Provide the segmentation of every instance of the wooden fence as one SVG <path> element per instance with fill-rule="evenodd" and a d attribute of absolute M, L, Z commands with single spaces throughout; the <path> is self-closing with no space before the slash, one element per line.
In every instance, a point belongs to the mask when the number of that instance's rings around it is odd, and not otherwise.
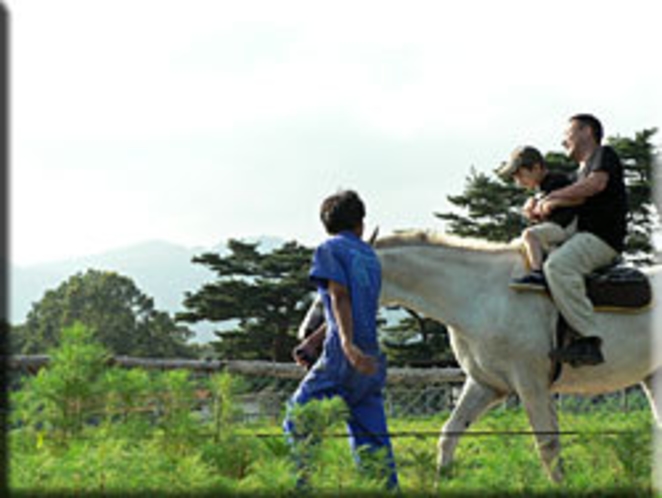
<path fill-rule="evenodd" d="M 248 419 L 264 417 L 276 418 L 280 416 L 285 403 L 307 371 L 295 363 L 276 363 L 267 361 L 163 359 L 118 356 L 107 359 L 107 365 L 125 368 L 138 368 L 159 371 L 185 369 L 204 377 L 219 372 L 227 372 L 250 380 L 251 389 L 247 392 L 237 395 L 237 400 L 243 408 L 243 418 Z M 385 403 L 389 415 L 429 415 L 445 409 L 452 409 L 457 401 L 465 376 L 460 368 L 392 368 L 388 369 L 387 384 L 385 391 Z M 35 374 L 42 368 L 48 365 L 49 359 L 48 355 L 15 355 L 7 358 L 8 369 L 15 374 Z"/>
<path fill-rule="evenodd" d="M 226 360 L 201 360 L 140 358 L 124 356 L 109 357 L 108 364 L 126 368 L 139 368 L 155 370 L 162 370 L 185 369 L 197 372 L 210 374 L 223 371 L 239 375 L 298 380 L 302 379 L 306 372 L 303 368 L 293 363 L 279 363 L 264 361 Z M 387 383 L 391 385 L 411 385 L 420 386 L 432 383 L 462 383 L 465 379 L 465 373 L 460 368 L 428 368 L 422 369 L 389 367 Z M 10 370 L 16 370 L 28 373 L 35 373 L 41 368 L 48 364 L 50 358 L 46 355 L 14 355 L 8 357 L 8 366 Z"/>

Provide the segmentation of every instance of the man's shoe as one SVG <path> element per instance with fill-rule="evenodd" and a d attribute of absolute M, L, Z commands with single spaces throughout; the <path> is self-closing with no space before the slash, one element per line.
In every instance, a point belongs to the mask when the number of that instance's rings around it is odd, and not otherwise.
<path fill-rule="evenodd" d="M 517 290 L 546 291 L 547 287 L 546 281 L 544 275 L 541 271 L 533 271 L 528 274 L 520 278 L 512 279 L 509 285 L 512 289 Z"/>
<path fill-rule="evenodd" d="M 600 347 L 603 340 L 599 337 L 582 337 L 575 340 L 563 348 L 557 349 L 551 352 L 549 356 L 553 360 L 570 363 L 571 366 L 575 367 L 596 365 L 604 362 L 604 358 L 601 352 Z"/>

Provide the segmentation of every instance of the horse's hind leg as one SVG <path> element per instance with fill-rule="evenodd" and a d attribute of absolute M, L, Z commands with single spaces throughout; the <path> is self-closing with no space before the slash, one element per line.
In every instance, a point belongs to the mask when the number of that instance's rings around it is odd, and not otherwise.
<path fill-rule="evenodd" d="M 450 465 L 461 434 L 489 407 L 503 398 L 502 394 L 487 386 L 480 384 L 470 377 L 465 382 L 460 398 L 457 405 L 452 412 L 448 421 L 444 424 L 438 444 L 438 454 L 437 467 L 439 474 Z"/>
<path fill-rule="evenodd" d="M 647 396 L 654 416 L 658 426 L 662 427 L 662 369 L 659 369 L 642 381 L 642 386 Z"/>
<path fill-rule="evenodd" d="M 540 386 L 529 385 L 525 388 L 518 389 L 518 393 L 527 413 L 531 427 L 535 433 L 537 446 L 541 459 L 550 478 L 555 482 L 560 482 L 563 478 L 562 461 L 560 455 L 560 443 L 558 422 L 555 403 L 546 385 L 541 384 Z"/>

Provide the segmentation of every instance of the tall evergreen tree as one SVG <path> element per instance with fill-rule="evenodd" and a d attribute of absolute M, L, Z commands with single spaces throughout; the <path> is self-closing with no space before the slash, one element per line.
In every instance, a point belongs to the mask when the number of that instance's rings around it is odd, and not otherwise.
<path fill-rule="evenodd" d="M 219 339 L 214 345 L 221 358 L 230 359 L 260 359 L 276 361 L 291 361 L 291 350 L 296 344 L 296 330 L 312 299 L 311 288 L 307 277 L 312 255 L 311 250 L 292 241 L 270 253 L 264 254 L 257 250 L 258 244 L 229 240 L 230 255 L 223 257 L 214 253 L 206 253 L 194 258 L 193 263 L 204 265 L 217 274 L 217 279 L 193 293 L 187 293 L 183 305 L 189 310 L 176 315 L 178 320 L 189 322 L 207 321 L 216 322 L 236 320 L 238 325 L 231 330 L 215 332 Z"/>
<path fill-rule="evenodd" d="M 652 238 L 653 231 L 658 221 L 659 213 L 655 205 L 653 197 L 654 189 L 654 173 L 653 168 L 656 152 L 651 139 L 658 130 L 653 128 L 643 130 L 635 134 L 634 138 L 616 136 L 609 139 L 609 142 L 619 154 L 624 166 L 629 199 L 628 228 L 628 235 L 626 241 L 626 250 L 632 260 L 639 263 L 652 264 L 654 250 Z"/>
<path fill-rule="evenodd" d="M 472 167 L 466 181 L 463 194 L 447 196 L 450 202 L 461 209 L 466 210 L 467 214 L 460 214 L 455 212 L 443 213 L 434 213 L 437 217 L 447 221 L 447 231 L 460 236 L 481 238 L 493 241 L 508 241 L 518 235 L 526 226 L 526 222 L 521 215 L 520 209 L 528 195 L 511 182 L 505 182 L 484 173 L 478 172 Z"/>

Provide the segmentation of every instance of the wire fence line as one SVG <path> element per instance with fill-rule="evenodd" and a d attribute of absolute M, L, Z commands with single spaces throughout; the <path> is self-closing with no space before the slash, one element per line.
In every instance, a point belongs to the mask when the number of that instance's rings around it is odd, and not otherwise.
<path fill-rule="evenodd" d="M 235 396 L 236 403 L 241 408 L 239 416 L 242 421 L 247 421 L 265 418 L 275 420 L 282 418 L 287 401 L 305 374 L 305 370 L 294 363 L 276 363 L 263 361 L 155 359 L 119 356 L 108 359 L 107 364 L 127 368 L 139 368 L 158 371 L 181 369 L 190 370 L 193 378 L 202 379 L 219 372 L 228 372 L 241 379 L 242 389 Z M 465 377 L 460 368 L 403 368 L 391 367 L 388 372 L 387 383 L 384 393 L 386 413 L 390 417 L 427 417 L 452 410 L 457 404 Z M 597 396 L 557 395 L 557 410 L 580 413 L 607 408 L 613 411 L 627 411 L 646 408 L 649 403 L 638 385 L 615 393 Z M 14 377 L 30 375 L 47 366 L 50 359 L 45 355 L 14 356 L 8 358 L 7 364 Z M 202 390 L 198 410 L 206 417 L 214 402 L 213 394 Z M 513 395 L 496 409 L 507 409 L 519 407 L 519 400 Z"/>
<path fill-rule="evenodd" d="M 445 382 L 419 386 L 403 385 L 387 385 L 384 392 L 386 416 L 399 418 L 418 417 L 427 417 L 450 411 L 456 406 L 462 387 L 462 383 Z M 617 412 L 627 412 L 633 410 L 648 409 L 648 401 L 640 387 L 636 386 L 610 394 L 595 396 L 567 395 L 556 395 L 557 411 L 572 413 L 587 413 L 594 411 L 607 409 Z M 279 382 L 268 379 L 261 379 L 260 385 L 257 389 L 237 396 L 237 400 L 242 406 L 244 420 L 267 418 L 277 419 L 281 416 L 283 408 L 297 386 L 296 382 Z M 506 410 L 520 408 L 520 403 L 517 395 L 512 395 L 495 409 Z"/>

